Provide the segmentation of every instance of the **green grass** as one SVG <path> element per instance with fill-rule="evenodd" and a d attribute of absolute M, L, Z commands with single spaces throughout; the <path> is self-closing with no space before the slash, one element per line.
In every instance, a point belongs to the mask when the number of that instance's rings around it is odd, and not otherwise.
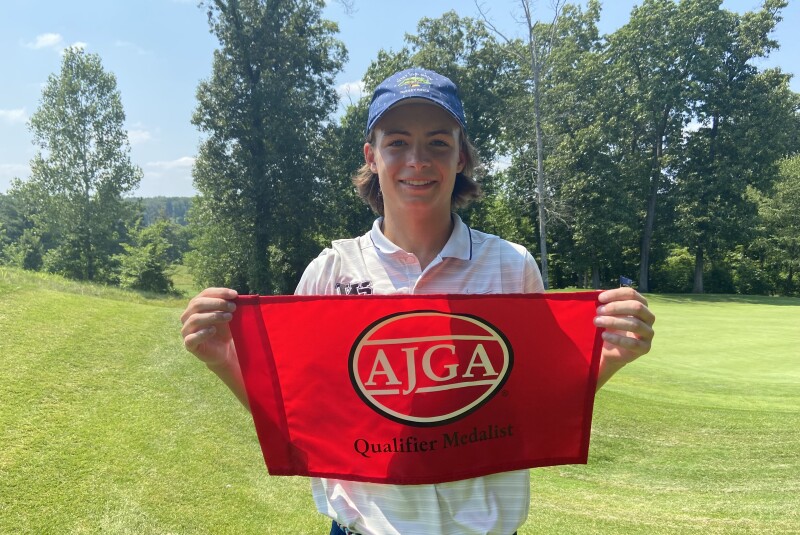
<path fill-rule="evenodd" d="M 556 467 L 534 471 L 531 515 L 521 533 L 635 533 L 664 534 L 761 533 L 765 534 L 800 533 L 800 299 L 718 296 L 648 296 L 657 318 L 653 352 L 618 374 L 596 398 L 589 465 Z"/>
<path fill-rule="evenodd" d="M 185 300 L 159 299 L 0 268 L 0 359 L 0 533 L 128 533 L 132 534 L 197 533 L 266 533 L 281 525 L 291 533 L 323 532 L 326 522 L 315 513 L 307 481 L 300 478 L 270 478 L 266 473 L 250 416 L 197 360 L 183 350 L 179 335 L 179 315 Z"/>
<path fill-rule="evenodd" d="M 268 477 L 250 418 L 219 381 L 181 347 L 178 319 L 186 299 L 168 299 L 65 281 L 60 278 L 0 268 L 0 503 L 0 533 L 240 534 L 259 533 L 326 534 L 329 524 L 315 510 L 305 478 Z M 762 534 L 800 533 L 800 300 L 725 296 L 648 296 L 658 319 L 654 351 L 621 372 L 597 396 L 589 464 L 533 470 L 531 514 L 520 534 L 662 534 L 723 533 Z"/>

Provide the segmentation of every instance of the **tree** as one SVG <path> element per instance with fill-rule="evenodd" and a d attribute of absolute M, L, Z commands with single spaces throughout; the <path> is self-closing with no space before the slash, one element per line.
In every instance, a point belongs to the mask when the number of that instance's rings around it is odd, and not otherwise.
<path fill-rule="evenodd" d="M 149 226 L 131 230 L 132 244 L 123 244 L 124 254 L 119 255 L 120 269 L 119 281 L 122 288 L 159 293 L 174 293 L 174 288 L 172 278 L 172 260 L 169 255 L 172 244 L 169 240 L 174 231 L 173 224 L 166 220 L 161 220 Z"/>
<path fill-rule="evenodd" d="M 2 258 L 2 252 L 6 246 L 17 241 L 24 231 L 25 223 L 21 214 L 18 200 L 11 194 L 0 194 L 0 258 Z"/>
<path fill-rule="evenodd" d="M 322 0 L 215 0 L 201 3 L 208 11 L 210 30 L 220 40 L 220 49 L 215 51 L 211 78 L 200 83 L 197 92 L 198 105 L 192 122 L 207 136 L 200 149 L 194 170 L 194 182 L 203 199 L 198 209 L 207 226 L 195 228 L 199 249 L 193 260 L 197 270 L 212 266 L 220 255 L 233 254 L 241 257 L 227 267 L 231 270 L 245 270 L 225 275 L 241 291 L 267 293 L 291 291 L 301 271 L 318 248 L 314 238 L 319 224 L 315 188 L 323 171 L 312 147 L 321 141 L 323 124 L 338 103 L 332 82 L 347 55 L 342 44 L 334 38 L 337 25 L 321 18 Z M 226 253 L 210 246 L 227 231 L 230 248 Z M 221 283 L 216 273 L 195 273 L 204 281 Z"/>
<path fill-rule="evenodd" d="M 630 250 L 637 224 L 631 188 L 626 176 L 616 134 L 616 118 L 609 104 L 616 98 L 607 65 L 604 61 L 602 41 L 597 26 L 600 16 L 600 4 L 591 0 L 584 9 L 570 5 L 565 5 L 552 32 L 553 39 L 543 91 L 542 108 L 547 139 L 545 163 L 551 197 L 549 236 L 551 256 L 558 259 L 557 277 L 563 283 L 602 287 L 621 274 L 631 273 Z"/>
<path fill-rule="evenodd" d="M 60 73 L 49 77 L 42 94 L 41 104 L 30 120 L 31 131 L 40 150 L 31 162 L 31 178 L 27 181 L 16 180 L 13 187 L 16 192 L 25 193 L 28 218 L 32 220 L 36 233 L 49 235 L 52 244 L 44 254 L 44 268 L 75 279 L 108 281 L 114 278 L 115 265 L 113 255 L 119 252 L 130 210 L 122 198 L 138 186 L 142 171 L 130 162 L 127 133 L 123 125 L 125 117 L 115 76 L 105 71 L 98 55 L 85 53 L 82 49 L 70 48 L 64 51 Z"/>
<path fill-rule="evenodd" d="M 763 240 L 756 246 L 765 250 L 765 263 L 771 267 L 776 284 L 776 289 L 785 295 L 800 295 L 800 286 L 795 278 L 800 271 L 800 154 L 781 161 L 778 177 L 767 194 L 757 194 L 759 213 L 764 229 Z"/>
<path fill-rule="evenodd" d="M 704 42 L 707 29 L 713 26 L 713 17 L 718 9 L 719 0 L 684 0 L 677 4 L 674 0 L 646 0 L 632 10 L 630 21 L 609 37 L 605 60 L 609 66 L 617 98 L 618 121 L 626 126 L 627 134 L 617 142 L 629 148 L 632 164 L 629 168 L 640 173 L 632 178 L 638 182 L 639 196 L 644 206 L 639 268 L 639 290 L 645 292 L 649 291 L 649 274 L 651 246 L 656 222 L 656 211 L 659 199 L 670 191 L 673 171 L 669 165 L 674 149 L 679 146 L 690 109 L 690 93 L 692 81 L 701 57 L 699 50 Z"/>
<path fill-rule="evenodd" d="M 18 183 L 7 195 L 0 195 L 0 262 L 24 269 L 33 270 L 41 269 L 44 249 L 48 242 L 48 236 L 42 236 L 39 229 L 35 227 L 31 215 L 34 211 L 34 204 L 29 197 L 32 191 L 31 183 Z"/>
<path fill-rule="evenodd" d="M 537 212 L 539 227 L 539 241 L 541 270 L 545 290 L 549 287 L 547 244 L 547 225 L 546 208 L 549 186 L 545 173 L 545 162 L 542 100 L 544 91 L 542 87 L 550 69 L 550 55 L 555 44 L 559 16 L 564 4 L 559 0 L 554 0 L 552 4 L 554 15 L 550 24 L 544 24 L 535 18 L 535 8 L 531 0 L 520 0 L 520 6 L 524 12 L 527 37 L 525 43 L 526 55 L 520 63 L 529 68 L 525 86 L 530 88 L 530 95 L 532 99 L 532 105 L 526 105 L 520 108 L 517 115 L 527 126 L 533 121 L 534 129 L 534 143 L 536 154 L 535 188 Z M 492 25 L 478 4 L 485 22 L 498 34 L 503 35 Z M 523 136 L 523 141 L 530 143 L 528 136 Z M 504 37 L 507 43 L 512 44 L 511 40 Z M 530 128 L 523 128 L 524 132 Z"/>
<path fill-rule="evenodd" d="M 755 227 L 756 206 L 747 194 L 749 186 L 761 190 L 768 188 L 777 171 L 777 163 L 790 149 L 795 101 L 788 84 L 788 77 L 772 69 L 759 73 L 752 59 L 766 56 L 778 44 L 768 36 L 780 20 L 779 12 L 787 3 L 782 0 L 767 0 L 761 10 L 740 15 L 721 9 L 716 11 L 705 37 L 692 88 L 692 117 L 698 128 L 685 132 L 676 175 L 677 226 L 682 242 L 695 256 L 693 292 L 702 294 L 704 266 L 706 258 L 719 258 L 738 244 L 745 244 L 747 230 Z"/>

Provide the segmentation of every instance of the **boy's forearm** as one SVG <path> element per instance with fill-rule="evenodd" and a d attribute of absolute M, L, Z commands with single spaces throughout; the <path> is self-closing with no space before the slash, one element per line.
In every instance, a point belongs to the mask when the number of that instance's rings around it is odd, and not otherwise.
<path fill-rule="evenodd" d="M 207 367 L 218 376 L 223 383 L 227 386 L 244 406 L 249 411 L 250 407 L 239 362 L 232 344 L 227 358 L 221 363 L 217 364 L 207 364 Z"/>
<path fill-rule="evenodd" d="M 596 392 L 616 373 L 626 365 L 618 361 L 610 361 L 604 357 L 601 357 L 600 368 L 599 367 L 598 379 L 596 388 Z"/>

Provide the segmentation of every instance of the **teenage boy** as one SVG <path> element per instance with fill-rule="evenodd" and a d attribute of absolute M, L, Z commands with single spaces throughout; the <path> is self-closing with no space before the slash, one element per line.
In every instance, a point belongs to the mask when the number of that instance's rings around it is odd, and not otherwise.
<path fill-rule="evenodd" d="M 426 69 L 409 69 L 391 75 L 375 89 L 369 111 L 364 150 L 365 163 L 353 180 L 360 194 L 379 215 L 368 233 L 355 239 L 337 240 L 307 267 L 295 293 L 309 295 L 346 293 L 403 294 L 522 293 L 543 292 L 542 278 L 534 259 L 524 247 L 468 227 L 453 211 L 480 195 L 479 185 L 471 177 L 478 158 L 467 137 L 465 117 L 456 86 L 449 79 Z M 422 535 L 512 534 L 526 521 L 530 501 L 530 477 L 528 469 L 439 484 L 417 485 L 391 485 L 316 478 L 310 480 L 317 510 L 333 519 L 331 534 Z M 210 287 L 191 300 L 182 317 L 185 347 L 215 372 L 247 407 L 247 399 L 229 327 L 236 291 Z M 604 329 L 598 389 L 618 370 L 650 350 L 654 318 L 645 299 L 632 288 L 619 288 L 598 294 L 601 304 L 593 324 Z"/>

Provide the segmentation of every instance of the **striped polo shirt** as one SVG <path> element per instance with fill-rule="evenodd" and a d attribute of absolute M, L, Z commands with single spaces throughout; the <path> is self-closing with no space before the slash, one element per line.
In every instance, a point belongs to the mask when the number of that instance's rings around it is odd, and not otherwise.
<path fill-rule="evenodd" d="M 295 292 L 299 295 L 353 294 L 459 294 L 532 293 L 544 291 L 539 269 L 529 252 L 523 247 L 495 236 L 471 229 L 453 213 L 454 228 L 448 241 L 438 256 L 423 270 L 414 254 L 405 252 L 387 239 L 381 231 L 382 218 L 377 219 L 368 233 L 355 239 L 337 240 L 308 266 Z M 530 498 L 529 470 L 520 470 L 446 483 L 422 485 L 392 485 L 317 478 L 312 478 L 312 492 L 318 510 L 351 530 L 364 535 L 448 535 L 511 534 L 523 524 L 528 514 Z"/>

